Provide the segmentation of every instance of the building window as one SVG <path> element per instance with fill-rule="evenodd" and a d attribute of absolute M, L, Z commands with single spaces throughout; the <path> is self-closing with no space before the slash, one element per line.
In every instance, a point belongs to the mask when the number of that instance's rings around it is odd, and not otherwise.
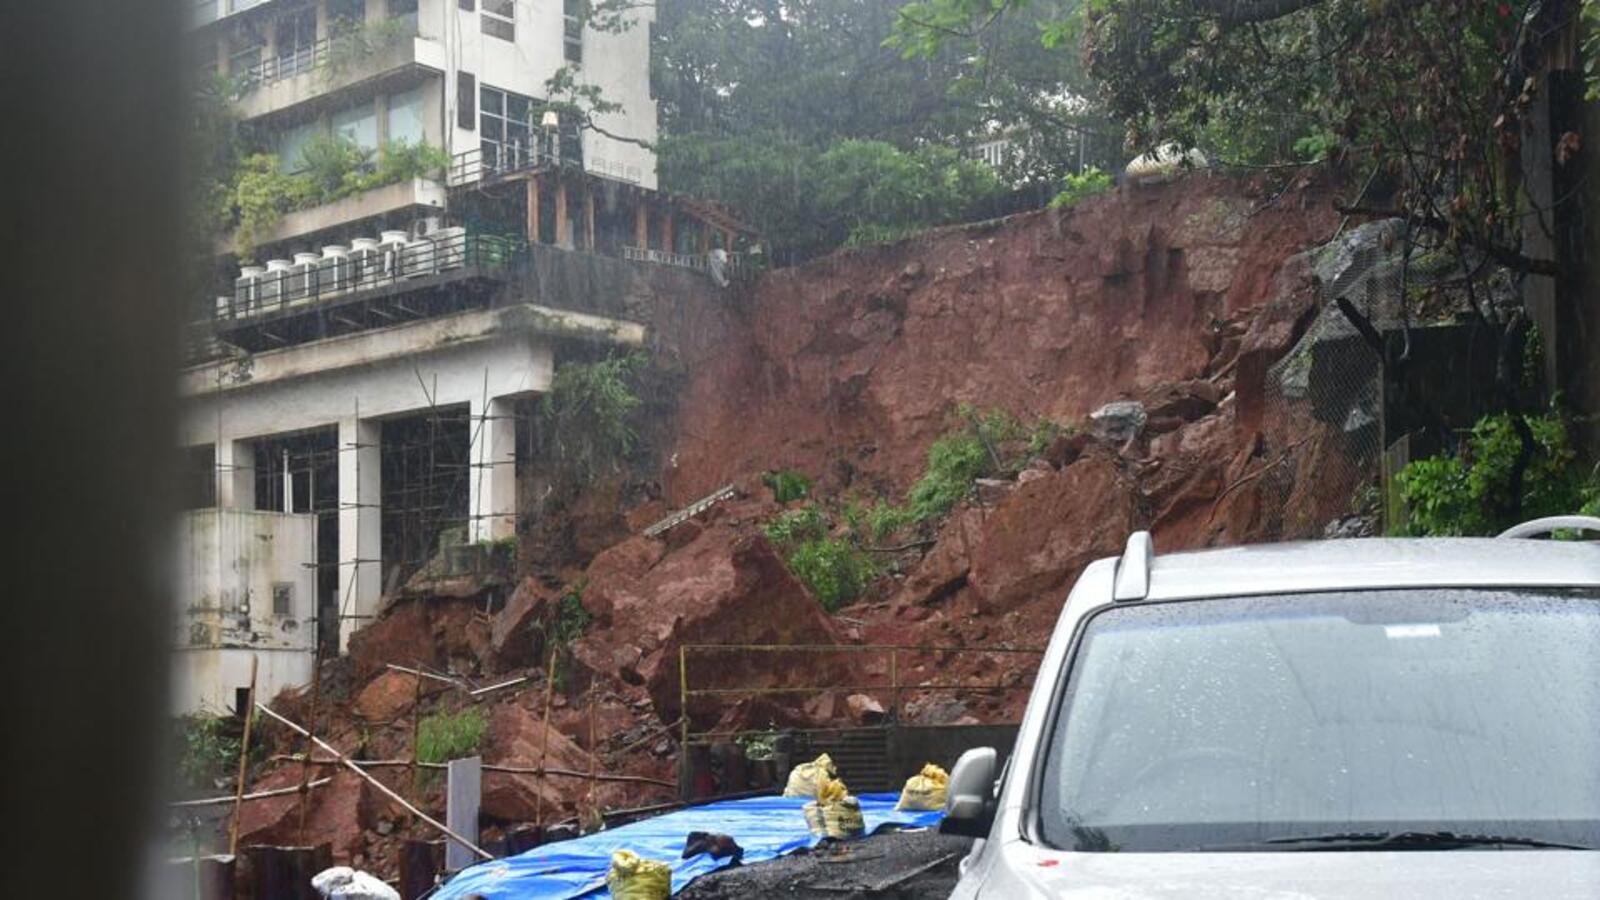
<path fill-rule="evenodd" d="M 272 587 L 272 610 L 274 616 L 282 618 L 292 617 L 294 610 L 294 585 L 290 583 L 274 583 Z"/>
<path fill-rule="evenodd" d="M 583 4 L 582 0 L 563 0 L 563 24 L 564 56 L 567 62 L 574 64 L 582 64 Z"/>
<path fill-rule="evenodd" d="M 401 141 L 415 146 L 426 141 L 424 102 L 426 86 L 420 85 L 410 90 L 390 95 L 388 102 L 387 119 L 387 140 L 392 143 Z"/>
<path fill-rule="evenodd" d="M 330 31 L 334 33 L 363 25 L 366 17 L 366 0 L 329 0 L 327 7 L 327 17 L 330 23 Z"/>
<path fill-rule="evenodd" d="M 581 162 L 581 140 L 575 123 L 562 122 L 554 127 L 544 127 L 544 105 L 536 99 L 485 85 L 480 92 L 479 132 L 482 167 L 488 172 L 514 171 L 534 165 L 542 156 L 562 163 L 577 164 Z"/>
<path fill-rule="evenodd" d="M 515 41 L 515 0 L 483 0 L 480 22 L 481 31 L 485 34 L 508 41 Z"/>
<path fill-rule="evenodd" d="M 474 129 L 477 117 L 476 108 L 477 88 L 474 74 L 459 70 L 457 77 L 457 127 L 467 130 Z"/>
<path fill-rule="evenodd" d="M 276 28 L 277 76 L 282 78 L 310 70 L 315 66 L 317 34 L 316 10 L 312 7 L 306 7 L 287 14 L 278 20 Z"/>
<path fill-rule="evenodd" d="M 458 0 L 458 5 L 460 10 L 470 12 L 474 11 L 476 7 L 475 0 Z"/>
<path fill-rule="evenodd" d="M 368 150 L 376 150 L 378 145 L 378 130 L 375 104 L 370 100 L 363 100 L 348 108 L 333 113 L 331 120 L 333 133 L 350 141 L 359 147 Z"/>
<path fill-rule="evenodd" d="M 388 9 L 388 19 L 392 21 L 398 20 L 406 23 L 406 33 L 415 33 L 419 23 L 418 0 L 389 0 Z"/>

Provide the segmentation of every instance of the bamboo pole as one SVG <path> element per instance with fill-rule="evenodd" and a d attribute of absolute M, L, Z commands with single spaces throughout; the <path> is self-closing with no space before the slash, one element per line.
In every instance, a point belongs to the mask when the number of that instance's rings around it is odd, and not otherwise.
<path fill-rule="evenodd" d="M 194 808 L 220 805 L 242 801 L 246 802 L 301 793 L 302 789 L 298 784 L 286 787 L 261 791 L 242 795 L 216 797 L 172 802 L 168 805 L 173 808 Z M 306 789 L 318 788 L 331 783 L 332 777 L 326 777 L 307 783 Z"/>
<path fill-rule="evenodd" d="M 481 770 L 487 773 L 563 777 L 587 780 L 591 778 L 600 782 L 651 784 L 674 788 L 674 782 L 643 776 L 585 772 L 556 767 L 522 766 L 483 764 Z M 353 759 L 349 762 L 364 769 L 393 768 L 410 768 L 414 763 L 406 759 L 363 760 Z M 276 756 L 273 761 L 303 761 L 312 766 L 329 767 L 344 765 L 337 759 L 313 759 L 306 761 L 290 756 Z M 416 763 L 416 768 L 441 770 L 447 768 L 447 763 Z"/>
<path fill-rule="evenodd" d="M 547 668 L 547 678 L 542 723 L 539 785 L 536 790 L 536 806 L 535 825 L 542 827 L 542 800 L 544 784 L 543 777 L 544 766 L 547 759 L 550 724 L 550 715 L 553 693 L 556 657 L 556 648 L 552 645 Z"/>
<path fill-rule="evenodd" d="M 321 649 L 319 645 L 313 656 L 313 674 L 311 686 L 310 711 L 310 726 L 316 728 L 320 687 Z M 306 846 L 306 834 L 309 799 L 306 795 L 301 797 L 298 810 L 298 832 L 301 846 Z M 308 765 L 302 765 L 301 786 L 303 792 L 310 779 L 310 769 Z M 310 759 L 312 747 L 309 739 L 306 745 L 305 758 Z M 319 644 L 321 640 L 319 629 Z"/>
<path fill-rule="evenodd" d="M 493 859 L 492 855 L 423 812 L 386 785 L 367 772 L 330 744 L 317 737 L 306 729 L 277 713 L 264 704 L 257 703 L 256 707 L 264 713 L 300 734 L 335 757 L 339 763 L 350 770 L 421 820 L 486 860 Z"/>
<path fill-rule="evenodd" d="M 245 788 L 247 764 L 253 725 L 257 683 L 258 657 L 252 653 L 248 699 L 239 757 L 237 779 L 233 811 L 230 824 L 229 855 L 237 855 L 240 816 Z"/>

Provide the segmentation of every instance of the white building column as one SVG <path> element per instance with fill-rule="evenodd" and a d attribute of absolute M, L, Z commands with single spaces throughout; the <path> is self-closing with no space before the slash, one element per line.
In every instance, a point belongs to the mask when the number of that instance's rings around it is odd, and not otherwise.
<path fill-rule="evenodd" d="M 216 467 L 216 505 L 220 508 L 255 509 L 255 453 L 252 441 L 225 439 L 219 440 L 214 449 Z"/>
<path fill-rule="evenodd" d="M 346 649 L 352 632 L 368 623 L 377 612 L 382 590 L 381 543 L 381 487 L 380 424 L 375 420 L 350 417 L 339 421 L 339 465 L 338 469 L 339 515 L 339 638 L 341 651 Z"/>
<path fill-rule="evenodd" d="M 514 397 L 491 398 L 486 410 L 480 401 L 471 402 L 471 440 L 470 457 L 472 464 L 469 487 L 470 540 L 475 541 L 496 540 L 515 536 L 516 508 L 516 427 Z"/>

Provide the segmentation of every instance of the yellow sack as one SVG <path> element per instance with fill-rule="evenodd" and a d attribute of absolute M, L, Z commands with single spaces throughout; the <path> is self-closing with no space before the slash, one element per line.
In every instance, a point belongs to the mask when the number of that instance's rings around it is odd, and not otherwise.
<path fill-rule="evenodd" d="M 826 833 L 826 824 L 823 810 L 815 800 L 805 804 L 802 811 L 808 830 L 812 835 L 823 837 Z"/>
<path fill-rule="evenodd" d="M 947 796 L 948 774 L 945 770 L 935 764 L 926 764 L 920 772 L 906 781 L 896 808 L 900 810 L 940 810 L 944 808 Z"/>
<path fill-rule="evenodd" d="M 671 891 L 671 868 L 663 863 L 645 859 L 628 850 L 619 850 L 613 854 L 606 882 L 614 900 L 667 900 Z"/>
<path fill-rule="evenodd" d="M 816 797 L 819 789 L 824 781 L 835 776 L 837 771 L 832 759 L 825 752 L 812 762 L 796 765 L 789 775 L 783 797 Z"/>
<path fill-rule="evenodd" d="M 865 830 L 863 817 L 858 800 L 854 797 L 847 797 L 822 805 L 827 837 L 841 840 L 862 835 Z"/>
<path fill-rule="evenodd" d="M 838 779 L 826 778 L 819 784 L 816 796 L 818 804 L 822 806 L 841 801 L 849 797 L 848 790 L 844 782 Z"/>

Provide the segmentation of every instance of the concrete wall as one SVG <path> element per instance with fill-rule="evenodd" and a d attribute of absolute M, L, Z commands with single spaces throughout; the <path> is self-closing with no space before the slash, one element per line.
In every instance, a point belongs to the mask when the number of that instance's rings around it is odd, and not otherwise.
<path fill-rule="evenodd" d="M 179 518 L 174 579 L 177 609 L 173 639 L 175 651 L 172 698 L 173 712 L 227 712 L 233 708 L 235 688 L 249 686 L 249 656 L 259 657 L 258 686 L 260 696 L 270 696 L 285 687 L 302 684 L 310 677 L 316 637 L 315 516 L 217 508 L 189 511 Z M 280 614 L 274 606 L 275 591 L 287 591 L 288 609 Z"/>

